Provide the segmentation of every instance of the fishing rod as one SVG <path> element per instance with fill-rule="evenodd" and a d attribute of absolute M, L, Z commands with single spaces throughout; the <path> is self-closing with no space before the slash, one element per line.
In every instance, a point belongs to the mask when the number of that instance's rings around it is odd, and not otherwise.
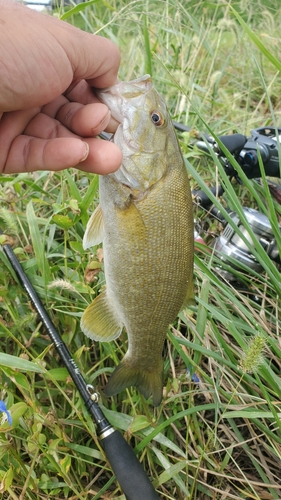
<path fill-rule="evenodd" d="M 267 176 L 279 178 L 281 177 L 278 146 L 281 141 L 281 128 L 269 127 L 261 127 L 251 130 L 251 135 L 248 137 L 239 133 L 218 136 L 219 140 L 237 161 L 249 179 L 262 177 L 259 164 L 259 154 L 263 163 L 265 173 Z M 196 146 L 205 153 L 209 153 L 208 145 L 212 148 L 221 161 L 228 176 L 237 178 L 238 176 L 234 168 L 226 157 L 219 144 L 215 141 L 213 137 L 206 135 L 208 134 L 198 132 L 197 137 L 190 147 Z M 192 132 L 191 128 L 173 120 L 174 128 L 181 132 Z"/>
<path fill-rule="evenodd" d="M 3 250 L 18 278 L 20 283 L 28 295 L 57 351 L 83 400 L 87 409 L 93 420 L 97 429 L 97 434 L 109 463 L 125 495 L 127 500 L 161 500 L 154 488 L 142 466 L 132 449 L 119 431 L 113 428 L 106 418 L 98 403 L 99 396 L 92 385 L 87 384 L 80 371 L 45 309 L 34 288 L 9 244 L 3 244 Z"/>

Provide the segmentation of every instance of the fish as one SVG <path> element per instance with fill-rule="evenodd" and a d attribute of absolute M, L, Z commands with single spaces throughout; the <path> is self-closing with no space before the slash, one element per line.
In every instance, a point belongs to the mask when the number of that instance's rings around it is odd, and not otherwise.
<path fill-rule="evenodd" d="M 108 106 L 113 117 L 120 123 L 113 137 L 113 142 L 119 146 L 123 154 L 122 164 L 117 171 L 99 178 L 99 204 L 89 220 L 83 239 L 84 249 L 103 243 L 105 282 L 105 288 L 84 311 L 81 320 L 81 328 L 85 335 L 96 341 L 108 342 L 118 338 L 125 326 L 128 338 L 128 349 L 124 357 L 111 376 L 104 389 L 106 396 L 112 396 L 133 385 L 147 399 L 151 396 L 153 405 L 157 406 L 161 403 L 163 395 L 163 347 L 169 326 L 176 318 L 181 309 L 194 303 L 193 280 L 193 267 L 194 239 L 192 201 L 188 175 L 174 128 L 164 101 L 153 85 L 149 74 L 128 82 L 122 82 L 98 92 L 98 98 Z"/>

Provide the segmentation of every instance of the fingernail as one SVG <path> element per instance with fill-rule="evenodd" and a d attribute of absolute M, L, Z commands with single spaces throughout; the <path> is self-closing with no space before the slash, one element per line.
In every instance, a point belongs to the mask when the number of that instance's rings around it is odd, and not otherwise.
<path fill-rule="evenodd" d="M 85 151 L 84 156 L 80 159 L 79 163 L 80 163 L 86 160 L 88 156 L 89 152 L 89 147 L 88 143 L 87 143 L 83 141 L 82 142 L 84 143 L 85 147 Z"/>
<path fill-rule="evenodd" d="M 98 125 L 92 129 L 92 134 L 94 135 L 97 133 L 99 133 L 106 128 L 106 127 L 109 122 L 111 115 L 111 113 L 109 109 L 108 111 L 101 121 L 100 121 Z"/>
<path fill-rule="evenodd" d="M 111 117 L 111 118 L 106 128 L 106 131 L 110 133 L 115 133 L 117 129 L 120 124 L 117 120 Z"/>

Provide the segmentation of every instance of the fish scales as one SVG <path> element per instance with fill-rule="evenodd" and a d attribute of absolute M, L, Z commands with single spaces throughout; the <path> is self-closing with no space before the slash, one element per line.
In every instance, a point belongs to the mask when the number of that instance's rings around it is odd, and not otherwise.
<path fill-rule="evenodd" d="M 105 389 L 106 395 L 113 395 L 134 384 L 147 399 L 151 394 L 154 406 L 160 404 L 162 398 L 163 372 L 162 350 L 169 324 L 174 321 L 181 308 L 193 300 L 193 226 L 192 203 L 188 177 L 175 133 L 163 102 L 151 85 L 143 89 L 139 78 L 137 82 L 145 96 L 144 114 L 135 113 L 127 123 L 125 117 L 117 116 L 125 128 L 120 142 L 120 132 L 116 141 L 123 151 L 123 172 L 100 177 L 100 207 L 89 222 L 83 243 L 87 246 L 97 242 L 99 238 L 103 239 L 106 290 L 87 308 L 82 318 L 81 326 L 85 334 L 96 340 L 107 341 L 118 337 L 124 325 L 128 335 L 129 347 L 124 358 L 115 370 Z M 139 127 L 139 120 L 146 118 L 153 132 L 156 127 L 156 146 L 151 145 L 147 136 L 147 126 Z M 164 116 L 165 128 L 151 123 L 151 115 L 154 111 Z M 130 126 L 134 128 L 128 142 L 128 130 Z M 125 158 L 131 143 L 133 150 L 129 150 L 131 158 Z M 110 107 L 111 103 L 104 97 L 104 102 Z M 144 163 L 140 159 L 143 154 L 146 158 Z M 97 226 L 102 235 L 97 235 Z M 152 102 L 147 106 L 149 96 Z M 160 174 L 152 170 L 160 169 Z"/>

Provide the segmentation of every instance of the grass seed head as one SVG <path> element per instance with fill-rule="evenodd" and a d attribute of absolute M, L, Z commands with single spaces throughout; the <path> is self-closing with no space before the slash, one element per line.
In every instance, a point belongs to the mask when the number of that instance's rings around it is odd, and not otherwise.
<path fill-rule="evenodd" d="M 18 226 L 16 218 L 14 213 L 2 206 L 1 208 L 0 206 L 0 217 L 4 222 L 7 228 L 15 234 L 17 234 L 18 230 Z"/>
<path fill-rule="evenodd" d="M 264 336 L 260 333 L 251 338 L 245 351 L 245 353 L 240 363 L 240 367 L 244 373 L 252 373 L 256 371 L 264 361 L 264 351 L 266 344 L 266 340 Z"/>

